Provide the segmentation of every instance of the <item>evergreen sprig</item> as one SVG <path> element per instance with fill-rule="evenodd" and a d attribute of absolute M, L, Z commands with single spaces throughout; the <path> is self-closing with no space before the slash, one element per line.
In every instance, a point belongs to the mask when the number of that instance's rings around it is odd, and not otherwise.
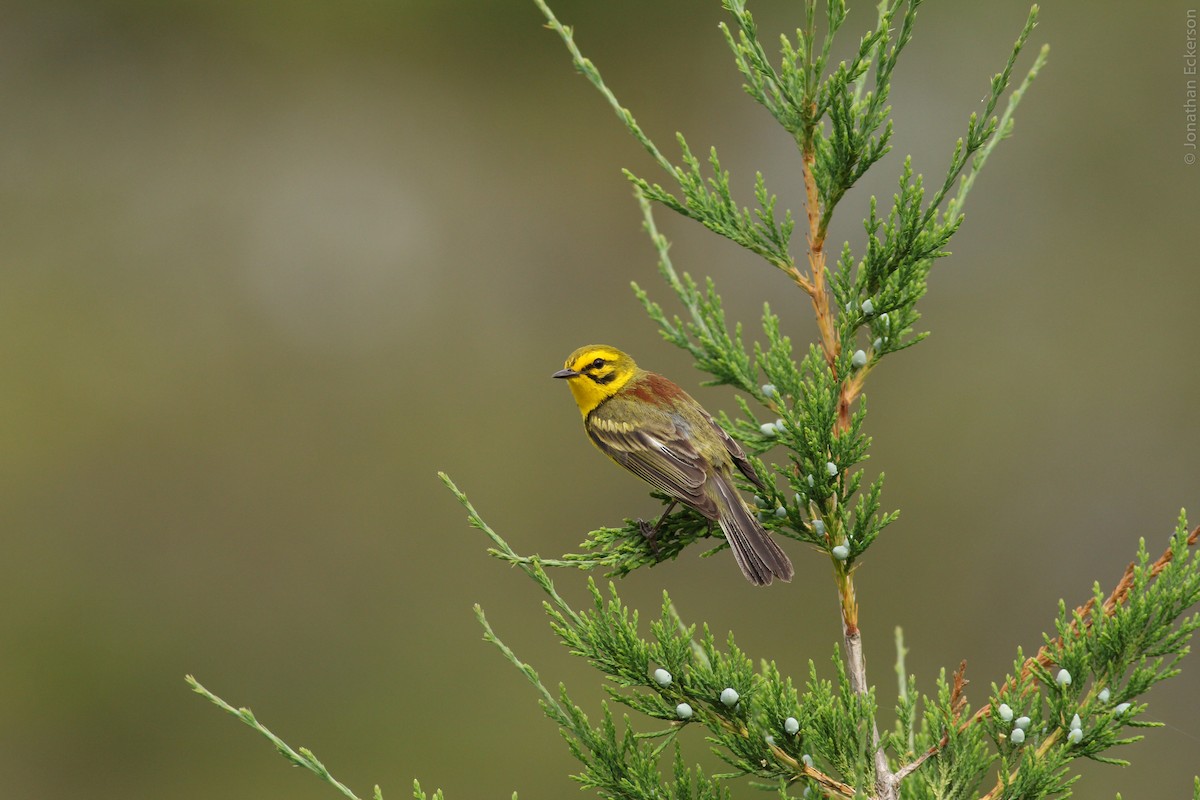
<path fill-rule="evenodd" d="M 350 800 L 361 800 L 350 789 L 331 775 L 329 771 L 308 748 L 301 747 L 294 749 L 260 722 L 249 708 L 236 708 L 205 688 L 190 674 L 184 678 L 194 692 L 204 697 L 218 707 L 242 721 L 272 743 L 278 753 L 295 766 L 309 770 Z M 437 790 L 432 799 L 426 797 L 418 782 L 414 781 L 414 800 L 443 800 L 441 790 Z M 381 788 L 376 785 L 372 796 L 373 800 L 382 800 Z M 512 800 L 516 800 L 515 793 Z"/>
<path fill-rule="evenodd" d="M 802 150 L 811 147 L 815 152 L 818 193 L 823 211 L 819 228 L 823 236 L 836 204 L 863 174 L 889 151 L 892 131 L 887 102 L 896 61 L 911 37 L 919 0 L 909 3 L 896 38 L 892 38 L 893 22 L 904 2 L 881 2 L 875 29 L 862 36 L 855 56 L 826 75 L 832 43 L 847 16 L 846 3 L 836 0 L 826 3 L 826 31 L 818 47 L 815 31 L 816 3 L 805 3 L 805 27 L 797 30 L 794 42 L 782 34 L 779 68 L 775 69 L 759 41 L 757 26 L 744 0 L 729 0 L 724 4 L 734 17 L 738 30 L 736 38 L 723 22 L 720 27 L 746 81 L 745 91 L 772 114 L 784 129 L 791 133 Z M 873 74 L 874 89 L 862 95 L 868 72 Z M 828 117 L 831 130 L 826 135 L 821 123 Z"/>
<path fill-rule="evenodd" d="M 525 571 L 549 595 L 544 607 L 563 646 L 606 675 L 611 700 L 659 723 L 652 731 L 636 732 L 628 715 L 618 723 L 607 703 L 603 705 L 601 722 L 594 727 L 562 686 L 555 697 L 529 665 L 521 661 L 496 635 L 480 609 L 476 610 L 486 636 L 537 688 L 544 712 L 568 734 L 569 749 L 585 768 L 574 779 L 607 797 L 638 798 L 726 796 L 725 780 L 750 774 L 773 784 L 805 781 L 842 797 L 853 797 L 854 787 L 830 776 L 831 771 L 856 777 L 862 787 L 871 781 L 869 723 L 875 712 L 873 698 L 859 696 L 849 689 L 840 657 L 833 658 L 840 671 L 837 684 L 819 679 L 812 664 L 807 690 L 800 694 L 771 662 L 756 670 L 730 634 L 722 648 L 708 627 L 682 626 L 665 591 L 659 618 L 650 624 L 650 638 L 643 638 L 638 614 L 623 603 L 611 583 L 607 596 L 589 579 L 592 607 L 578 612 L 564 601 L 540 563 L 535 558 Z M 715 753 L 734 771 L 709 777 L 685 770 L 677 747 L 670 777 L 662 775 L 662 755 L 684 726 L 699 725 L 706 728 Z"/>
<path fill-rule="evenodd" d="M 709 627 L 681 623 L 667 591 L 647 637 L 639 613 L 624 603 L 611 582 L 605 593 L 589 578 L 590 607 L 577 611 L 559 594 L 541 559 L 517 557 L 509 544 L 484 522 L 464 494 L 443 474 L 443 479 L 467 510 L 470 524 L 488 533 L 496 556 L 518 565 L 548 595 L 544 607 L 555 635 L 570 654 L 584 659 L 606 677 L 609 698 L 650 723 L 643 731 L 628 714 L 618 720 L 607 703 L 595 727 L 562 686 L 555 695 L 498 637 L 477 607 L 486 637 L 536 686 L 544 712 L 567 733 L 569 748 L 584 768 L 574 779 L 609 798 L 728 797 L 727 780 L 748 775 L 768 788 L 804 786 L 832 797 L 872 796 L 876 779 L 871 730 L 877 711 L 875 692 L 853 692 L 842 654 L 833 653 L 834 680 L 822 679 L 812 661 L 803 691 L 767 660 L 756 669 L 730 633 L 721 647 Z M 1200 527 L 1190 532 L 1182 514 L 1166 553 L 1152 563 L 1144 544 L 1116 588 L 1107 597 L 1096 588 L 1092 600 L 1070 613 L 1061 604 L 1055 630 L 1037 656 L 1027 659 L 1018 651 L 1013 677 L 993 686 L 985 704 L 973 714 L 966 698 L 965 663 L 950 681 L 942 672 L 933 695 L 918 698 L 915 677 L 909 675 L 896 707 L 897 727 L 884 741 L 905 798 L 1035 798 L 1065 796 L 1075 779 L 1070 763 L 1080 757 L 1112 764 L 1126 763 L 1105 753 L 1141 738 L 1124 730 L 1159 725 L 1139 717 L 1148 707 L 1137 700 L 1156 683 L 1176 675 L 1200 616 L 1183 614 L 1200 601 Z M 732 771 L 711 776 L 685 769 L 676 735 L 689 724 L 704 727 L 715 752 Z M 980 796 L 980 783 L 999 764 L 997 786 Z M 663 753 L 674 745 L 668 774 Z M 902 674 L 903 644 L 897 641 Z"/>

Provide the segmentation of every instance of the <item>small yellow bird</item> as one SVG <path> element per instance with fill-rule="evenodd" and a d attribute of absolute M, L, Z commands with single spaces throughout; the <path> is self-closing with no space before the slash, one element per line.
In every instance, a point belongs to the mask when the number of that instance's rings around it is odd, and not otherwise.
<path fill-rule="evenodd" d="M 663 516 L 679 501 L 719 524 L 745 577 L 754 585 L 768 585 L 775 577 L 788 582 L 795 574 L 790 560 L 763 528 L 733 484 L 732 469 L 735 465 L 754 485 L 766 491 L 742 449 L 690 395 L 668 379 L 639 368 L 631 357 L 612 346 L 590 344 L 573 352 L 553 378 L 566 379 L 584 420 L 585 431 L 600 450 L 621 465 L 673 499 Z"/>

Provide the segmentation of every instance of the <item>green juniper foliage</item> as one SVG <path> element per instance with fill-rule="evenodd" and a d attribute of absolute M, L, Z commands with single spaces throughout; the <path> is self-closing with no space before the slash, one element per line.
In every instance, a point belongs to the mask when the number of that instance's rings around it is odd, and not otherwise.
<path fill-rule="evenodd" d="M 628 716 L 619 725 L 607 703 L 596 727 L 562 686 L 556 695 L 497 637 L 480 608 L 475 609 L 486 635 L 538 690 L 545 713 L 560 726 L 583 769 L 574 779 L 610 798 L 702 798 L 727 796 L 726 779 L 746 775 L 785 794 L 797 783 L 832 797 L 874 796 L 872 725 L 877 708 L 874 692 L 852 692 L 841 653 L 833 653 L 835 681 L 822 680 L 810 661 L 808 680 L 800 690 L 769 661 L 756 668 L 730 636 L 721 648 L 708 628 L 682 624 L 666 592 L 659 617 L 644 636 L 637 612 L 624 605 L 611 583 L 606 594 L 589 579 L 592 607 L 578 612 L 559 595 L 540 558 L 519 556 L 482 518 L 451 479 L 441 477 L 467 509 L 469 521 L 493 541 L 492 555 L 518 566 L 545 591 L 552 629 L 571 653 L 585 659 L 607 677 L 610 698 L 652 721 L 651 730 L 635 732 Z M 1076 757 L 1125 764 L 1103 753 L 1140 739 L 1125 729 L 1158 725 L 1137 717 L 1147 707 L 1135 701 L 1155 683 L 1175 675 L 1200 616 L 1182 617 L 1200 598 L 1200 554 L 1182 513 L 1169 550 L 1153 564 L 1144 544 L 1120 584 L 1107 598 L 1097 585 L 1090 604 L 1070 612 L 1061 603 L 1056 629 L 1036 658 L 1028 659 L 1018 650 L 1013 676 L 992 688 L 988 703 L 973 713 L 962 693 L 961 674 L 939 676 L 933 696 L 918 696 L 915 677 L 908 676 L 896 706 L 897 727 L 883 738 L 883 745 L 899 765 L 899 798 L 1033 798 L 1066 796 L 1074 779 L 1068 768 Z M 711 777 L 685 769 L 676 745 L 671 777 L 661 775 L 661 755 L 685 724 L 701 724 L 731 772 Z M 994 787 L 982 792 L 981 783 L 999 769 Z M 731 705 L 724 693 L 737 692 Z"/>
<path fill-rule="evenodd" d="M 560 596 L 547 568 L 597 569 L 614 577 L 670 559 L 698 540 L 708 538 L 712 553 L 728 546 L 701 515 L 684 507 L 664 520 L 653 548 L 632 519 L 589 533 L 581 552 L 554 559 L 520 555 L 488 525 L 447 475 L 440 476 L 491 542 L 490 554 L 517 567 L 544 590 L 551 629 L 565 647 L 604 674 L 610 699 L 592 720 L 563 687 L 554 692 L 496 635 L 480 607 L 475 610 L 485 636 L 530 682 L 582 768 L 573 779 L 606 798 L 697 800 L 729 798 L 738 778 L 783 797 L 921 799 L 1066 797 L 1076 779 L 1071 763 L 1080 757 L 1120 765 L 1115 748 L 1142 738 L 1129 730 L 1151 726 L 1140 698 L 1157 682 L 1176 675 L 1200 616 L 1187 613 L 1200 599 L 1200 528 L 1190 532 L 1182 512 L 1169 549 L 1153 562 L 1143 543 L 1119 584 L 1107 596 L 1097 584 L 1090 602 L 1071 611 L 1061 602 L 1054 631 L 1031 658 L 1018 651 L 1012 671 L 976 709 L 967 702 L 963 667 L 938 676 L 932 694 L 921 694 L 905 669 L 902 633 L 896 632 L 898 690 L 893 729 L 878 730 L 879 696 L 865 677 L 853 568 L 899 512 L 882 509 L 883 474 L 866 487 L 860 466 L 869 453 L 863 383 L 883 358 L 918 342 L 926 335 L 915 330 L 930 270 L 962 222 L 964 202 L 992 150 L 1013 129 L 1013 111 L 1047 59 L 1044 46 L 1019 85 L 1011 87 L 1012 72 L 1038 18 L 1033 6 L 1002 69 L 992 78 L 982 114 L 971 114 L 942 180 L 931 193 L 906 158 L 887 213 L 870 197 L 857 250 L 848 242 L 830 259 L 825 238 L 834 212 L 858 179 L 889 152 L 893 133 L 888 100 L 898 59 L 913 35 L 920 0 L 880 0 L 875 21 L 848 61 L 831 64 L 832 45 L 847 19 L 845 2 L 804 0 L 802 28 L 781 39 L 778 59 L 768 56 L 745 0 L 723 0 L 732 20 L 721 28 L 747 92 L 796 142 L 807 197 L 803 217 L 780 209 L 762 174 L 755 175 L 753 208 L 738 204 L 715 148 L 702 161 L 678 134 L 679 162 L 667 157 L 619 102 L 543 0 L 534 0 L 569 51 L 576 68 L 602 93 L 623 124 L 666 174 L 661 183 L 627 172 L 658 258 L 658 271 L 683 311 L 671 315 L 637 283 L 633 290 L 666 341 L 687 351 L 710 382 L 737 388 L 739 415 L 718 420 L 743 446 L 768 488 L 756 495 L 760 521 L 774 533 L 807 543 L 827 555 L 841 599 L 843 642 L 832 651 L 832 679 L 822 678 L 813 662 L 800 685 L 767 660 L 757 662 L 741 651 L 732 635 L 720 642 L 706 626 L 682 622 L 666 592 L 657 617 L 646 626 L 615 590 L 588 579 L 591 606 L 577 611 Z M 787 275 L 810 300 L 820 337 L 797 351 L 769 307 L 764 306 L 761 339 L 748 345 L 741 324 L 729 325 L 715 284 L 677 272 L 653 216 L 657 203 L 750 250 Z M 188 677 L 194 689 L 268 738 L 290 762 L 309 769 L 353 799 L 308 750 L 292 750 L 245 710 L 229 706 Z M 710 775 L 686 760 L 677 736 L 686 726 L 700 726 L 729 771 Z M 799 220 L 806 243 L 799 263 L 792 241 Z M 414 798 L 428 800 L 417 783 Z"/>

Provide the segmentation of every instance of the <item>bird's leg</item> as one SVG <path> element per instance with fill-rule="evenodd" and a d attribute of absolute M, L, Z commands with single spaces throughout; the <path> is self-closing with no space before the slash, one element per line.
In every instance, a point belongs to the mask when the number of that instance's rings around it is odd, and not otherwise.
<path fill-rule="evenodd" d="M 666 518 L 677 504 L 678 500 L 672 500 L 660 517 L 658 521 L 652 528 L 646 521 L 638 519 L 638 524 L 639 530 L 654 554 L 657 557 L 660 553 L 656 540 L 661 528 L 664 523 Z"/>

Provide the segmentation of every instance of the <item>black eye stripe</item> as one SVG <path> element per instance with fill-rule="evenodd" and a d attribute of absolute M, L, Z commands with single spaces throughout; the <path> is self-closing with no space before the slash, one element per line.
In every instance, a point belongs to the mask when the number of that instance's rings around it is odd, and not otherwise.
<path fill-rule="evenodd" d="M 605 385 L 614 381 L 617 376 L 617 370 L 610 370 L 604 373 L 599 374 L 589 369 L 583 374 L 594 382 L 600 385 Z"/>

